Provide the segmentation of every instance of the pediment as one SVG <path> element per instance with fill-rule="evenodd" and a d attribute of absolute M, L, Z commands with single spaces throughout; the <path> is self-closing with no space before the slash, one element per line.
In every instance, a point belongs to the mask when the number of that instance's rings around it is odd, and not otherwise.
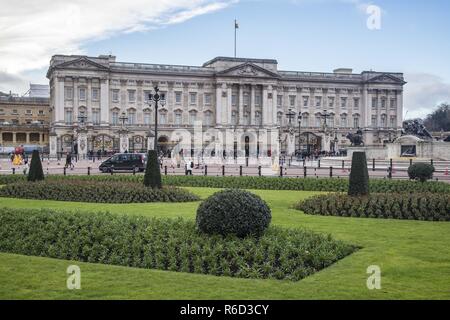
<path fill-rule="evenodd" d="M 384 84 L 388 83 L 395 84 L 403 84 L 407 83 L 403 80 L 392 75 L 388 74 L 383 74 L 379 75 L 367 80 L 367 82 L 374 83 L 384 83 Z"/>
<path fill-rule="evenodd" d="M 107 67 L 93 61 L 87 58 L 83 57 L 81 57 L 81 58 L 70 61 L 65 62 L 56 66 L 55 67 L 55 68 L 62 69 L 74 69 L 93 70 L 103 70 L 101 71 L 109 70 Z"/>
<path fill-rule="evenodd" d="M 236 66 L 230 68 L 217 73 L 217 75 L 224 76 L 242 77 L 259 78 L 277 78 L 281 77 L 278 74 L 263 68 L 259 66 L 252 63 L 246 63 Z"/>

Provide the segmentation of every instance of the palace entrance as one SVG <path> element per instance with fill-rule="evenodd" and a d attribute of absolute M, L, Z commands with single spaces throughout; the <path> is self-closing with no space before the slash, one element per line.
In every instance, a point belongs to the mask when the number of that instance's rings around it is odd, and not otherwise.
<path fill-rule="evenodd" d="M 304 155 L 309 156 L 315 153 L 316 152 L 320 152 L 322 149 L 322 138 L 319 136 L 311 132 L 305 132 L 300 134 L 300 145 L 301 149 L 296 152 Z"/>

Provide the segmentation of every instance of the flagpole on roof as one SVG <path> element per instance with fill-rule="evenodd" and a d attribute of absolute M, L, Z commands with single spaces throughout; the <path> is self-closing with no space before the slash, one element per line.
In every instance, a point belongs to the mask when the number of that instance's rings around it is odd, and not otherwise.
<path fill-rule="evenodd" d="M 239 27 L 237 20 L 235 18 L 234 23 L 235 21 L 235 25 L 234 32 L 235 30 L 234 45 L 234 55 L 235 59 L 237 56 L 237 30 Z"/>

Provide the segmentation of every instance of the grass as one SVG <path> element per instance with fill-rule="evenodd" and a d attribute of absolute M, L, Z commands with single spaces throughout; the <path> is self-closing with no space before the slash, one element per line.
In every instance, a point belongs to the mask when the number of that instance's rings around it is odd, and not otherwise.
<path fill-rule="evenodd" d="M 331 233 L 333 237 L 363 247 L 359 251 L 329 267 L 299 282 L 267 280 L 251 280 L 119 267 L 0 253 L 0 298 L 5 299 L 213 299 L 450 299 L 450 223 L 310 216 L 290 208 L 295 203 L 318 192 L 253 190 L 268 202 L 272 210 L 273 224 L 293 228 L 302 227 L 322 233 Z M 133 214 L 163 217 L 179 217 L 194 218 L 198 203 L 174 204 L 94 204 L 0 198 L 0 207 L 31 208 L 40 207 L 69 210 L 104 211 L 120 214 Z M 81 267 L 81 290 L 71 291 L 66 288 L 66 267 L 75 263 Z M 369 265 L 379 265 L 382 273 L 381 290 L 368 290 L 366 286 L 367 277 L 366 270 Z M 218 190 L 199 188 L 187 188 L 204 198 Z"/>

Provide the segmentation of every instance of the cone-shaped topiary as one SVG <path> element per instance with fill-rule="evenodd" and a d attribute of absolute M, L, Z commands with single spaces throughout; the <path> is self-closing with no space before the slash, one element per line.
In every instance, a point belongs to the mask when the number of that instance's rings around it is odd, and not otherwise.
<path fill-rule="evenodd" d="M 37 181 L 44 180 L 44 175 L 42 165 L 39 154 L 39 150 L 34 150 L 32 154 L 32 156 L 28 175 L 27 180 L 30 181 Z"/>
<path fill-rule="evenodd" d="M 348 196 L 354 196 L 369 195 L 369 173 L 368 173 L 366 156 L 365 152 L 353 152 L 352 163 L 349 184 Z"/>
<path fill-rule="evenodd" d="M 150 150 L 148 153 L 146 170 L 145 172 L 144 181 L 144 185 L 148 187 L 161 189 L 162 187 L 161 175 L 160 171 L 160 167 L 157 154 L 155 150 Z"/>

